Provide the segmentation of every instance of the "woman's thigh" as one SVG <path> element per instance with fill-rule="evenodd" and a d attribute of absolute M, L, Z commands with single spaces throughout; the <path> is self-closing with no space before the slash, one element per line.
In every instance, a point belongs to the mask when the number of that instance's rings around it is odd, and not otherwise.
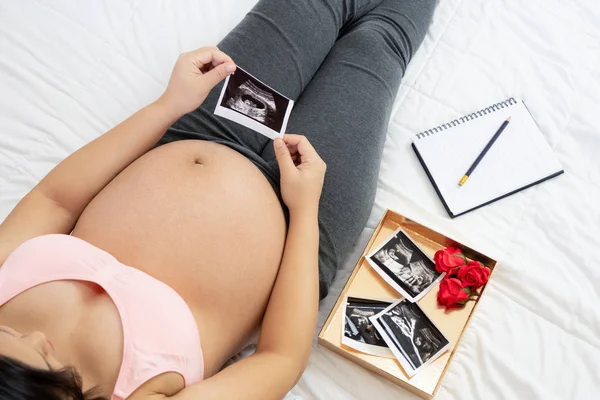
<path fill-rule="evenodd" d="M 385 0 L 380 5 L 347 27 L 302 95 L 296 105 L 288 126 L 289 132 L 306 134 L 328 166 L 320 207 L 321 237 L 320 266 L 322 295 L 330 284 L 340 263 L 348 253 L 365 225 L 371 210 L 375 194 L 381 156 L 393 103 L 403 74 L 410 59 L 422 41 L 428 27 L 435 5 L 435 0 Z M 275 165 L 273 150 L 269 146 L 262 154 L 265 160 Z"/>
<path fill-rule="evenodd" d="M 342 28 L 351 24 L 380 3 L 383 0 L 307 0 L 299 1 L 261 0 L 246 16 L 218 45 L 220 49 L 232 57 L 237 64 L 274 89 L 288 97 L 295 100 L 299 97 L 333 46 Z M 200 108 L 177 121 L 161 140 L 159 144 L 182 139 L 197 139 L 214 141 L 229 145 L 237 150 L 245 149 L 244 155 L 248 155 L 249 151 L 259 154 L 270 143 L 269 139 L 247 128 L 233 122 L 215 116 L 214 111 L 222 87 L 221 83 L 212 90 L 208 97 Z"/>

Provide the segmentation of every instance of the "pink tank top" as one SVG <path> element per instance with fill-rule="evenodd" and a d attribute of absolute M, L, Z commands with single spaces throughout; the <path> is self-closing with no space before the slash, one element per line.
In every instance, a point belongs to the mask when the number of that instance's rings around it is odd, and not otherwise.
<path fill-rule="evenodd" d="M 124 400 L 149 379 L 167 372 L 176 372 L 183 376 L 186 386 L 203 380 L 204 366 L 199 334 L 195 320 L 189 308 L 182 298 L 169 286 L 138 270 L 121 264 L 110 254 L 80 239 L 71 236 L 54 234 L 37 237 L 24 243 L 11 254 L 0 269 L 0 306 L 26 290 L 44 283 L 61 280 L 76 280 L 93 282 L 103 288 L 115 304 L 120 314 L 124 336 L 123 358 L 112 400 Z"/>

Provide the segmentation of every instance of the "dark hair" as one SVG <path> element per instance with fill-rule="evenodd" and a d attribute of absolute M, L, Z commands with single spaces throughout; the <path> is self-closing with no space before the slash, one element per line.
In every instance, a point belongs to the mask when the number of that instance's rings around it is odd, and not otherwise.
<path fill-rule="evenodd" d="M 109 400 L 104 397 L 96 395 L 97 390 L 95 388 L 84 393 L 82 389 L 82 379 L 73 367 L 68 367 L 58 370 L 44 370 L 31 367 L 21 362 L 5 356 L 0 355 L 0 399 L 5 400 L 37 400 L 41 399 L 48 400 Z"/>

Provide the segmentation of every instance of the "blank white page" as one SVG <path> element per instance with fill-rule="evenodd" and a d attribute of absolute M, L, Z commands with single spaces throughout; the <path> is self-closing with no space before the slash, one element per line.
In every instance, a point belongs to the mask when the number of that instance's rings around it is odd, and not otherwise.
<path fill-rule="evenodd" d="M 516 103 L 483 116 L 421 138 L 415 138 L 414 143 L 448 207 L 455 216 L 465 212 L 562 171 L 560 163 L 522 101 Z M 502 124 L 510 116 L 510 122 L 463 186 L 457 184 Z"/>

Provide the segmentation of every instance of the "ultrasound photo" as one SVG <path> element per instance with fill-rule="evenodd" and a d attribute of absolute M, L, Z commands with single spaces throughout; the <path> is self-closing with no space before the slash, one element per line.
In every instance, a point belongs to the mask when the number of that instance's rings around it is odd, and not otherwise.
<path fill-rule="evenodd" d="M 344 314 L 344 319 L 342 343 L 356 350 L 369 354 L 384 357 L 393 358 L 394 354 L 391 352 L 386 343 L 374 327 L 369 318 L 379 313 L 390 306 L 391 302 L 385 302 L 376 300 L 348 297 Z"/>
<path fill-rule="evenodd" d="M 412 303 L 405 300 L 401 300 L 370 319 L 400 363 L 408 376 L 413 376 L 422 368 L 434 361 L 450 347 L 449 341 L 421 309 L 417 303 Z"/>
<path fill-rule="evenodd" d="M 434 262 L 427 257 L 402 229 L 398 229 L 391 238 L 367 257 L 369 263 L 384 280 L 407 299 L 412 302 L 418 301 L 438 282 L 445 276 L 436 271 Z"/>
<path fill-rule="evenodd" d="M 239 67 L 235 72 L 226 79 L 219 101 L 215 110 L 215 114 L 239 123 L 272 139 L 283 136 L 294 102 L 263 83 Z"/>

